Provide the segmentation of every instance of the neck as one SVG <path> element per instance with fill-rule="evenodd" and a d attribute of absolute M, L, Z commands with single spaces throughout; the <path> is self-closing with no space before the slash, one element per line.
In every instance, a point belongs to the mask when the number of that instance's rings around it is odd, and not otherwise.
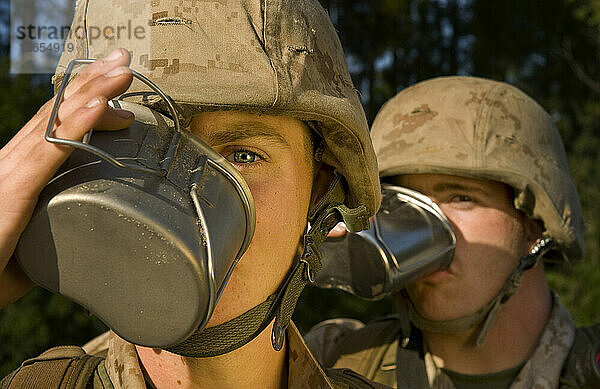
<path fill-rule="evenodd" d="M 136 346 L 140 362 L 146 376 L 156 389 L 171 388 L 228 388 L 232 387 L 241 388 L 287 388 L 287 345 L 279 352 L 272 349 L 270 337 L 272 328 L 270 324 L 261 334 L 244 346 L 227 354 L 215 357 L 205 358 L 194 358 L 184 357 L 162 350 Z"/>
<path fill-rule="evenodd" d="M 521 280 L 521 285 L 513 296 L 504 304 L 480 348 L 475 345 L 478 327 L 473 328 L 461 333 L 449 335 L 423 331 L 423 336 L 427 346 L 438 366 L 464 374 L 487 374 L 497 372 L 515 367 L 526 361 L 534 351 L 549 319 L 552 304 L 550 291 L 545 279 L 544 271 L 541 265 L 525 272 Z"/>

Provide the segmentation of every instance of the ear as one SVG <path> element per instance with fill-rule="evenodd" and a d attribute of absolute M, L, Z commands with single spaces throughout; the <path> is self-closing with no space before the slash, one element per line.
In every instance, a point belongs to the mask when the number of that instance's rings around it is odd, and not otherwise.
<path fill-rule="evenodd" d="M 321 163 L 315 168 L 315 175 L 313 181 L 310 204 L 309 209 L 309 215 L 311 214 L 314 208 L 324 196 L 333 180 L 335 177 L 335 169 L 327 164 Z"/>

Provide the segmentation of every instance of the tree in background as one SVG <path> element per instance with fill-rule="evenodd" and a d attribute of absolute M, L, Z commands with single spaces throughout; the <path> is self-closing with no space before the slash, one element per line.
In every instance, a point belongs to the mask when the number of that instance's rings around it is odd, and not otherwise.
<path fill-rule="evenodd" d="M 419 81 L 436 76 L 456 74 L 480 76 L 510 82 L 531 95 L 555 118 L 569 155 L 571 169 L 581 197 L 587 227 L 585 260 L 571 267 L 553 267 L 549 276 L 552 286 L 557 289 L 579 325 L 585 325 L 600 321 L 600 276 L 600 181 L 597 177 L 600 160 L 600 74 L 600 3 L 593 0 L 500 1 L 468 0 L 321 0 L 337 28 L 348 59 L 350 69 L 370 122 L 384 102 L 402 89 Z M 80 308 L 58 296 L 53 296 L 37 288 L 16 304 L 0 312 L 0 376 L 5 375 L 25 358 L 36 354 L 53 345 L 83 342 L 105 328 Z M 50 93 L 49 77 L 8 76 L 8 0 L 0 0 L 0 111 L 0 144 L 4 144 L 33 114 Z M 304 293 L 294 319 L 304 331 L 317 321 L 336 316 L 355 317 L 365 321 L 392 311 L 391 303 L 385 301 L 373 303 L 360 301 L 341 292 L 322 291 L 311 288 Z"/>

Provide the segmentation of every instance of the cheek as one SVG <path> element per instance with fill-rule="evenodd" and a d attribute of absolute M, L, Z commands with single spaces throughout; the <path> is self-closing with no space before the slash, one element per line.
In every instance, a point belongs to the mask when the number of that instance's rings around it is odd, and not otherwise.
<path fill-rule="evenodd" d="M 289 228 L 296 228 L 301 225 L 304 230 L 310 197 L 310 192 L 312 185 L 312 177 L 305 172 L 302 166 L 286 165 L 272 172 L 267 178 L 263 178 L 260 182 L 252 183 L 250 187 L 255 201 L 257 213 L 257 224 L 260 223 L 261 229 L 280 235 L 287 235 Z"/>
<path fill-rule="evenodd" d="M 306 218 L 312 184 L 312 173 L 289 163 L 279 169 L 268 170 L 268 174 L 248 174 L 245 178 L 250 189 L 255 203 L 257 220 L 254 236 L 247 250 L 238 263 L 217 305 L 209 326 L 219 324 L 231 319 L 262 302 L 271 294 L 275 292 L 288 273 L 297 252 L 299 242 L 306 226 Z"/>
<path fill-rule="evenodd" d="M 293 183 L 283 176 L 281 180 L 275 180 L 271 183 L 261 183 L 261 187 L 254 188 L 253 193 L 256 193 L 255 201 L 257 216 L 257 222 L 255 236 L 252 243 L 267 248 L 274 246 L 283 247 L 289 247 L 291 241 L 297 240 L 298 227 L 302 224 L 298 220 L 303 218 L 301 211 L 302 196 L 295 189 Z"/>
<path fill-rule="evenodd" d="M 487 245 L 499 247 L 506 247 L 507 242 L 512 242 L 514 238 L 522 236 L 522 229 L 517 219 L 511 215 L 494 209 L 484 209 L 461 211 L 444 210 L 448 217 L 457 236 L 458 241 L 462 243 Z"/>
<path fill-rule="evenodd" d="M 483 209 L 460 214 L 451 214 L 450 219 L 456 232 L 457 237 L 456 256 L 457 264 L 465 274 L 469 274 L 480 280 L 489 280 L 496 277 L 501 281 L 510 274 L 516 265 L 517 259 L 525 253 L 525 240 L 523 228 L 518 219 L 510 214 L 493 209 Z"/>
<path fill-rule="evenodd" d="M 298 244 L 306 226 L 306 218 L 310 197 L 310 190 L 312 186 L 312 175 L 307 173 L 307 168 L 301 165 L 287 164 L 271 171 L 270 174 L 262 176 L 260 180 L 247 179 L 255 202 L 257 223 L 255 233 L 250 246 L 244 258 L 244 264 L 253 266 L 252 275 L 253 279 L 262 279 L 265 287 L 273 291 L 279 284 L 290 268 L 298 248 Z"/>

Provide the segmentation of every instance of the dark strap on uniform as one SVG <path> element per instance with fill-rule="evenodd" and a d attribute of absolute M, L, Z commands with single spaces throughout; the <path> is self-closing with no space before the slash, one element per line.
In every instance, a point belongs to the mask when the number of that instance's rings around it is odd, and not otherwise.
<path fill-rule="evenodd" d="M 267 300 L 234 319 L 213 327 L 205 328 L 204 330 L 195 332 L 185 341 L 172 347 L 166 348 L 166 350 L 183 356 L 192 357 L 211 357 L 227 353 L 241 347 L 255 337 L 266 328 L 273 316 L 274 304 L 277 296 L 275 294 L 268 297 Z"/>
<path fill-rule="evenodd" d="M 403 332 L 403 324 L 397 315 L 391 315 L 384 318 L 378 319 L 361 328 L 347 334 L 335 343 L 324 360 L 325 367 L 349 368 L 371 380 L 376 380 L 398 388 L 411 388 L 422 389 L 429 388 L 428 380 L 425 366 L 422 333 L 416 329 L 411 329 L 412 335 L 410 341 L 402 346 L 404 337 Z M 393 353 L 393 359 L 389 360 L 387 356 L 389 352 Z M 381 374 L 385 365 L 385 375 Z"/>
<path fill-rule="evenodd" d="M 403 348 L 399 343 L 396 356 L 396 388 L 429 388 L 429 384 L 424 360 L 423 341 L 421 331 L 413 331 L 409 343 Z"/>
<path fill-rule="evenodd" d="M 308 218 L 312 228 L 304 235 L 303 253 L 295 264 L 282 286 L 276 294 L 270 296 L 267 300 L 243 314 L 225 323 L 198 331 L 185 341 L 165 350 L 181 355 L 191 357 L 209 357 L 225 354 L 246 344 L 257 336 L 275 318 L 272 334 L 272 342 L 274 349 L 279 350 L 283 347 L 285 331 L 290 321 L 298 299 L 304 287 L 314 279 L 314 272 L 321 269 L 321 254 L 318 248 L 326 238 L 328 233 L 342 219 L 351 231 L 356 231 L 368 228 L 368 215 L 364 206 L 351 209 L 344 205 L 346 189 L 343 178 L 337 174 L 327 192 Z"/>
<path fill-rule="evenodd" d="M 401 327 L 397 318 L 393 315 L 376 320 L 359 329 L 349 332 L 336 341 L 325 357 L 323 362 L 325 367 L 348 368 L 372 380 L 376 379 L 384 359 L 387 353 L 401 333 Z M 390 377 L 384 381 L 379 377 L 379 382 L 384 382 L 389 385 L 395 381 L 395 377 Z"/>

